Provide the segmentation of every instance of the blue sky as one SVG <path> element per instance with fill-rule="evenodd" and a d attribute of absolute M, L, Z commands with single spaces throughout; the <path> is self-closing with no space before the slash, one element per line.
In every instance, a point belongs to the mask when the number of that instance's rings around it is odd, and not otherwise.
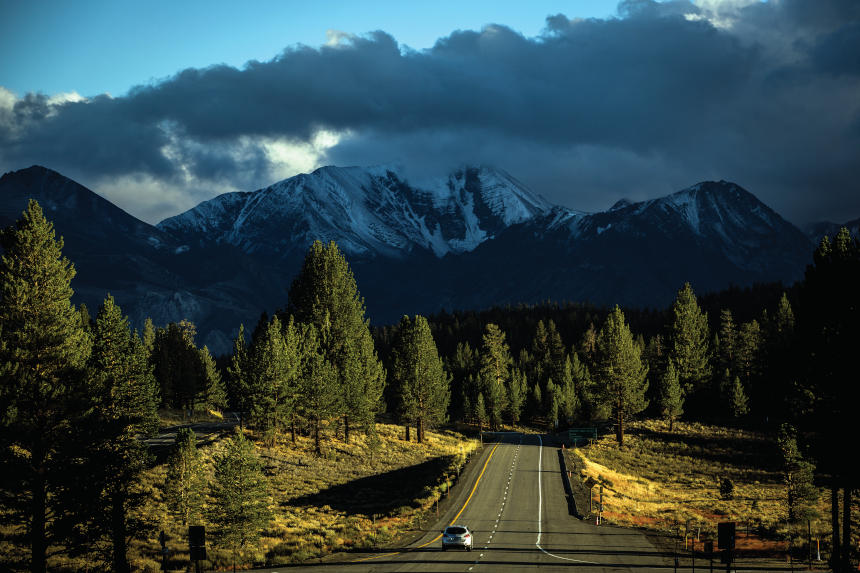
<path fill-rule="evenodd" d="M 466 164 L 487 164 L 502 168 L 554 203 L 585 211 L 605 210 L 621 198 L 637 201 L 665 195 L 705 180 L 729 180 L 742 186 L 798 225 L 823 219 L 842 223 L 860 217 L 860 5 L 859 0 L 637 0 L 366 2 L 39 1 L 0 0 L 0 172 L 41 164 L 80 182 L 139 218 L 154 223 L 223 192 L 253 190 L 324 165 L 399 165 L 411 181 L 442 176 Z"/>
<path fill-rule="evenodd" d="M 443 0 L 431 1 L 320 1 L 294 0 L 239 2 L 234 1 L 92 0 L 46 2 L 42 0 L 0 0 L 0 84 L 19 95 L 29 92 L 52 94 L 74 92 L 87 97 L 107 92 L 115 96 L 123 95 L 131 86 L 167 78 L 182 69 L 224 63 L 238 68 L 250 60 L 271 60 L 290 45 L 303 44 L 316 47 L 325 43 L 329 29 L 358 35 L 382 29 L 413 49 L 425 49 L 458 28 L 478 30 L 490 23 L 505 25 L 527 36 L 537 36 L 544 27 L 547 15 L 563 13 L 570 17 L 608 17 L 616 13 L 617 0 L 532 0 L 528 2 Z"/>

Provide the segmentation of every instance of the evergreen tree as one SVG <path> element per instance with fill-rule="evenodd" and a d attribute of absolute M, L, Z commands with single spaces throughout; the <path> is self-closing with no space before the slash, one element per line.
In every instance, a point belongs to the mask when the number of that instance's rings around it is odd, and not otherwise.
<path fill-rule="evenodd" d="M 753 384 L 757 378 L 760 372 L 761 362 L 761 357 L 762 335 L 760 326 L 756 319 L 742 325 L 739 330 L 735 350 L 735 362 L 732 369 L 733 373 L 741 378 L 743 382 L 747 385 Z"/>
<path fill-rule="evenodd" d="M 164 490 L 164 495 L 168 510 L 172 516 L 184 526 L 192 525 L 198 523 L 202 515 L 206 487 L 207 483 L 205 467 L 202 455 L 196 448 L 196 434 L 189 428 L 181 428 L 177 433 L 174 449 L 167 464 L 167 474 Z"/>
<path fill-rule="evenodd" d="M 856 406 L 860 401 L 860 385 L 852 382 L 856 377 L 855 357 L 860 339 L 860 307 L 857 303 L 857 293 L 860 286 L 860 243 L 851 236 L 847 228 L 841 228 L 831 243 L 828 237 L 823 238 L 813 257 L 813 264 L 807 267 L 797 312 L 797 326 L 800 336 L 799 352 L 803 352 L 805 359 L 802 363 L 805 369 L 801 398 L 807 402 L 802 422 L 805 430 L 815 441 L 813 448 L 821 473 L 830 476 L 833 559 L 831 565 L 834 570 L 848 570 L 851 546 L 851 513 L 852 493 L 859 485 L 854 459 L 845 446 L 856 433 Z M 842 488 L 842 534 L 840 538 L 839 492 Z"/>
<path fill-rule="evenodd" d="M 95 526 L 112 541 L 112 570 L 119 572 L 131 571 L 127 556 L 127 539 L 143 534 L 143 525 L 132 517 L 133 510 L 142 505 L 146 499 L 134 489 L 150 463 L 146 445 L 138 438 L 142 435 L 152 435 L 158 428 L 157 405 L 157 387 L 143 342 L 130 328 L 128 321 L 109 294 L 98 313 L 93 330 L 93 346 L 88 366 L 89 378 L 89 394 L 94 407 L 90 420 L 92 431 L 89 439 L 90 485 L 99 487 L 98 503 L 92 508 L 98 510 L 93 514 Z"/>
<path fill-rule="evenodd" d="M 740 418 L 744 416 L 749 412 L 748 399 L 742 382 L 739 377 L 736 376 L 732 385 L 731 406 L 732 415 L 736 418 Z"/>
<path fill-rule="evenodd" d="M 545 410 L 544 415 L 547 421 L 546 426 L 551 430 L 557 424 L 559 408 L 559 394 L 558 389 L 551 378 L 547 380 L 545 398 Z"/>
<path fill-rule="evenodd" d="M 463 396 L 463 401 L 454 400 L 450 402 L 451 418 L 466 420 L 472 412 L 468 404 L 474 404 L 477 398 L 477 394 L 472 395 L 468 381 L 469 376 L 473 376 L 477 370 L 475 353 L 467 342 L 458 342 L 453 356 L 450 360 L 446 360 L 447 371 L 451 374 L 451 396 Z"/>
<path fill-rule="evenodd" d="M 481 353 L 481 364 L 480 377 L 481 389 L 485 399 L 491 426 L 495 431 L 500 427 L 502 420 L 502 414 L 507 406 L 507 400 L 506 389 L 509 383 L 510 375 L 510 368 L 512 361 L 507 343 L 504 334 L 497 325 L 491 323 L 486 326 Z"/>
<path fill-rule="evenodd" d="M 709 353 L 709 340 L 710 336 L 706 314 L 700 309 L 695 295 L 689 283 L 685 283 L 684 287 L 679 291 L 672 308 L 673 315 L 672 336 L 670 351 L 670 359 L 674 362 L 683 389 L 688 395 L 701 389 L 710 376 Z"/>
<path fill-rule="evenodd" d="M 815 512 L 814 508 L 819 498 L 819 493 L 814 484 L 814 465 L 805 460 L 798 447 L 796 429 L 788 424 L 782 424 L 778 440 L 783 459 L 783 478 L 787 488 L 787 518 L 790 523 L 795 523 L 812 518 Z"/>
<path fill-rule="evenodd" d="M 474 416 L 479 426 L 479 432 L 483 432 L 483 429 L 487 423 L 488 417 L 484 398 L 483 393 L 479 393 L 477 397 Z"/>
<path fill-rule="evenodd" d="M 720 371 L 733 368 L 735 365 L 735 355 L 737 343 L 737 327 L 735 324 L 731 310 L 727 309 L 723 309 L 720 313 L 720 322 L 718 355 Z"/>
<path fill-rule="evenodd" d="M 233 352 L 230 365 L 227 369 L 228 377 L 227 392 L 229 401 L 240 413 L 241 426 L 244 427 L 244 420 L 251 407 L 250 368 L 247 345 L 244 332 L 244 325 L 240 324 L 239 330 L 233 346 Z"/>
<path fill-rule="evenodd" d="M 31 572 L 45 572 L 48 547 L 54 540 L 55 511 L 66 475 L 57 453 L 63 449 L 84 393 L 83 369 L 90 351 L 90 341 L 81 323 L 81 315 L 70 301 L 73 292 L 70 283 L 75 274 L 74 266 L 62 255 L 63 239 L 56 240 L 53 225 L 46 220 L 38 203 L 32 199 L 20 219 L 0 234 L 3 253 L 0 259 L 0 467 L 0 505 L 12 521 L 25 525 L 25 533 L 29 543 Z"/>
<path fill-rule="evenodd" d="M 524 373 L 518 368 L 514 368 L 511 373 L 508 391 L 508 414 L 513 424 L 518 424 L 520 420 L 526 397 L 528 383 Z"/>
<path fill-rule="evenodd" d="M 145 320 L 143 330 L 141 336 L 144 347 L 148 357 L 151 363 L 155 345 L 156 329 L 151 318 L 147 317 Z"/>
<path fill-rule="evenodd" d="M 616 435 L 618 443 L 623 445 L 625 419 L 643 410 L 647 405 L 645 395 L 648 385 L 646 378 L 648 371 L 647 366 L 642 363 L 639 348 L 634 344 L 632 335 L 620 308 L 616 306 L 608 316 L 598 335 L 595 353 L 595 378 L 602 400 L 612 411 L 616 421 Z"/>
<path fill-rule="evenodd" d="M 227 443 L 223 451 L 214 457 L 214 481 L 211 493 L 212 503 L 208 513 L 209 519 L 215 527 L 215 544 L 231 552 L 234 565 L 248 548 L 256 547 L 263 531 L 272 521 L 272 513 L 269 507 L 269 486 L 254 444 L 245 438 L 239 429 Z"/>
<path fill-rule="evenodd" d="M 252 401 L 250 405 L 250 420 L 263 434 L 267 444 L 273 445 L 277 432 L 292 424 L 299 398 L 301 382 L 299 378 L 301 373 L 299 332 L 291 318 L 284 327 L 276 315 L 265 327 L 252 346 L 247 367 L 248 383 Z"/>
<path fill-rule="evenodd" d="M 321 422 L 332 419 L 342 411 L 342 395 L 339 391 L 337 373 L 336 369 L 327 359 L 325 354 L 327 331 L 319 332 L 313 324 L 301 325 L 300 341 L 301 371 L 301 396 L 299 404 L 303 416 L 312 421 L 313 425 L 316 453 L 321 456 Z"/>
<path fill-rule="evenodd" d="M 353 274 L 344 256 L 333 241 L 326 245 L 316 240 L 308 251 L 301 270 L 290 288 L 288 311 L 298 322 L 314 324 L 318 332 L 327 331 L 322 341 L 325 357 L 334 369 L 342 398 L 340 402 L 343 408 L 345 441 L 349 441 L 350 417 L 368 429 L 383 406 L 382 397 L 385 380 L 385 374 L 374 347 L 365 313 L 365 304 L 359 293 Z"/>
<path fill-rule="evenodd" d="M 207 346 L 199 350 L 200 366 L 202 370 L 203 386 L 204 390 L 203 399 L 205 403 L 208 407 L 213 409 L 222 410 L 227 407 L 227 398 L 226 391 L 222 382 L 221 374 L 217 367 L 214 359 L 211 355 Z"/>
<path fill-rule="evenodd" d="M 205 388 L 199 353 L 195 345 L 196 327 L 190 322 L 184 320 L 177 323 L 170 323 L 163 329 L 157 329 L 153 353 L 154 372 L 159 384 L 162 405 L 166 407 L 180 408 L 191 413 L 204 396 Z"/>
<path fill-rule="evenodd" d="M 666 369 L 660 379 L 660 412 L 663 417 L 669 421 L 669 430 L 673 432 L 674 422 L 683 412 L 684 397 L 681 389 L 678 375 L 673 363 L 670 360 Z"/>
<path fill-rule="evenodd" d="M 400 322 L 399 336 L 395 344 L 392 376 L 394 381 L 399 399 L 399 412 L 404 420 L 416 423 L 418 443 L 423 443 L 426 426 L 432 427 L 446 420 L 448 405 L 450 398 L 450 381 L 437 350 L 426 318 L 418 315 L 411 320 L 405 315 Z"/>

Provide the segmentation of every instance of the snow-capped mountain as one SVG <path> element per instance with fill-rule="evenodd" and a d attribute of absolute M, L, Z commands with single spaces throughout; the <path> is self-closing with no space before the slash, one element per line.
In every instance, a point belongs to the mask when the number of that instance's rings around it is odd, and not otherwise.
<path fill-rule="evenodd" d="M 231 244 L 250 254 L 274 255 L 283 259 L 303 252 L 313 240 L 334 241 L 350 256 L 361 259 L 378 257 L 402 259 L 416 250 L 427 250 L 438 256 L 467 252 L 509 227 L 548 212 L 553 206 L 506 173 L 489 167 L 463 168 L 446 177 L 414 186 L 398 169 L 387 167 L 363 168 L 329 166 L 285 180 L 254 192 L 228 193 L 207 201 L 188 211 L 160 222 L 158 228 L 190 243 Z"/>
<path fill-rule="evenodd" d="M 285 307 L 288 289 L 311 240 L 335 240 L 347 254 L 373 323 L 395 322 L 401 315 L 545 300 L 592 302 L 601 305 L 665 307 L 687 280 L 699 293 L 759 282 L 783 281 L 786 285 L 801 277 L 814 248 L 808 237 L 738 185 L 726 182 L 704 182 L 665 197 L 638 203 L 622 200 L 606 212 L 584 213 L 551 204 L 500 170 L 466 167 L 430 183 L 414 184 L 395 168 L 323 168 L 256 191 L 224 194 L 154 227 L 141 222 L 80 185 L 46 168 L 34 167 L 0 177 L 0 225 L 10 224 L 20 215 L 29 197 L 37 198 L 66 241 L 65 255 L 77 264 L 76 297 L 94 310 L 109 291 L 138 326 L 149 315 L 159 324 L 189 318 L 198 326 L 198 341 L 217 353 L 228 352 L 238 324 L 254 325 L 262 312 Z"/>

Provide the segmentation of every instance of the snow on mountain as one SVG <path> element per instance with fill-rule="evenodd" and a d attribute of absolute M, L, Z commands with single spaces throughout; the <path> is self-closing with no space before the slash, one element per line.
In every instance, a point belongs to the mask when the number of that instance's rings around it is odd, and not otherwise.
<path fill-rule="evenodd" d="M 401 258 L 416 249 L 430 251 L 438 257 L 470 251 L 506 228 L 549 212 L 553 205 L 503 171 L 487 167 L 466 167 L 428 184 L 413 186 L 403 174 L 390 167 L 363 168 L 330 166 L 287 179 L 255 192 L 228 193 L 207 201 L 188 211 L 160 222 L 158 228 L 184 240 L 233 245 L 248 253 L 273 254 L 285 257 L 304 252 L 312 240 L 335 241 L 350 256 Z"/>

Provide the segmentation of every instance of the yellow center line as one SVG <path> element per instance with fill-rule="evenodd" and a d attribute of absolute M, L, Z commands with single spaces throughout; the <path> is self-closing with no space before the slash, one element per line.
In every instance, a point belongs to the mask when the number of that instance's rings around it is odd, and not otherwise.
<path fill-rule="evenodd" d="M 488 464 L 499 444 L 497 443 L 491 451 L 469 495 L 461 508 L 458 512 L 452 519 L 450 524 L 454 524 L 459 517 L 468 505 L 479 484 Z M 359 562 L 373 560 L 397 555 L 403 552 L 393 552 L 354 560 L 351 562 Z M 435 542 L 441 538 L 442 534 L 440 533 L 439 535 L 427 542 L 414 548 L 415 549 L 422 548 Z"/>

